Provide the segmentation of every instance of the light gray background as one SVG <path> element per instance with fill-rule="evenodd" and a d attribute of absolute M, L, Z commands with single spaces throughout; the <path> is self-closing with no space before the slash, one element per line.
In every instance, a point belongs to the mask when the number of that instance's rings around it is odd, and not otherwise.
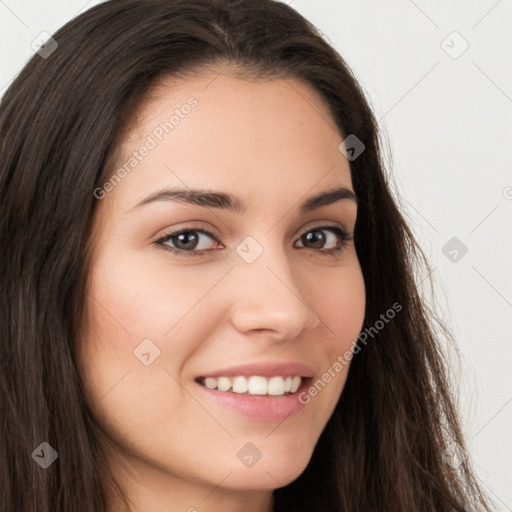
<path fill-rule="evenodd" d="M 449 1 L 403 0 L 381 1 L 287 0 L 291 5 L 316 25 L 338 50 L 352 68 L 365 90 L 391 148 L 394 178 L 407 216 L 434 269 L 439 311 L 456 336 L 463 360 L 460 372 L 456 371 L 460 390 L 460 406 L 470 450 L 480 479 L 501 510 L 512 511 L 512 338 L 509 325 L 512 318 L 512 167 L 512 0 Z M 79 0 L 0 0 L 0 96 L 32 54 L 31 43 L 42 32 L 52 33 L 80 12 L 100 2 Z M 456 237 L 469 249 L 466 255 L 452 253 L 453 263 L 441 250 L 452 237 Z M 469 46 L 459 57 L 465 40 Z"/>

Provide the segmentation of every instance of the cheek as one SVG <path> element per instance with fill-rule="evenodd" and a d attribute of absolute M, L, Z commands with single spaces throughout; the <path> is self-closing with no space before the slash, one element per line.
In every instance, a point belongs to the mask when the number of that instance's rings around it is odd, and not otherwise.
<path fill-rule="evenodd" d="M 172 330 L 177 323 L 184 319 L 216 283 L 226 271 L 226 265 L 221 265 L 205 267 L 162 264 L 162 260 L 157 258 L 148 258 L 136 253 L 120 260 L 107 253 L 96 265 L 97 271 L 93 274 L 90 294 L 94 300 L 93 305 L 96 315 L 94 319 L 104 327 L 112 326 L 116 329 L 121 326 L 133 336 L 162 338 Z"/>
<path fill-rule="evenodd" d="M 170 390 L 175 383 L 164 369 L 179 379 L 182 365 L 208 335 L 208 319 L 214 321 L 215 311 L 210 307 L 207 312 L 201 306 L 202 300 L 226 272 L 224 266 L 218 266 L 203 272 L 199 266 L 171 267 L 134 253 L 129 256 L 119 257 L 121 250 L 102 253 L 95 261 L 87 295 L 89 324 L 86 337 L 81 344 L 81 355 L 84 379 L 88 381 L 93 400 L 100 398 L 120 383 L 117 394 L 128 388 L 128 382 L 137 382 L 146 384 L 158 374 L 165 382 L 161 382 L 162 387 Z M 132 404 L 135 399 L 146 405 L 155 399 L 143 395 L 144 385 L 128 398 Z M 190 322 L 191 315 L 200 316 L 206 322 Z M 146 367 L 144 360 L 155 361 Z M 159 384 L 152 380 L 150 387 Z"/>
<path fill-rule="evenodd" d="M 320 275 L 316 275 L 316 285 L 310 285 L 311 295 L 311 305 L 324 324 L 323 348 L 322 352 L 324 356 L 322 368 L 323 372 L 312 385 L 304 396 L 304 400 L 314 400 L 317 404 L 322 403 L 324 422 L 331 415 L 345 385 L 352 358 L 354 346 L 363 327 L 366 303 L 365 284 L 358 260 L 354 257 L 347 265 L 339 268 L 339 272 L 331 272 L 329 278 L 324 278 Z M 314 347 L 308 347 L 311 351 L 311 357 L 315 356 Z"/>
<path fill-rule="evenodd" d="M 362 273 L 357 259 L 355 257 L 345 266 L 339 268 L 339 272 L 331 272 L 329 276 L 324 278 L 320 275 L 315 275 L 318 285 L 309 285 L 312 292 L 312 305 L 320 318 L 326 326 L 326 332 L 330 334 L 326 338 L 327 347 L 332 356 L 341 350 L 345 351 L 358 336 L 363 326 L 366 302 L 365 285 Z"/>

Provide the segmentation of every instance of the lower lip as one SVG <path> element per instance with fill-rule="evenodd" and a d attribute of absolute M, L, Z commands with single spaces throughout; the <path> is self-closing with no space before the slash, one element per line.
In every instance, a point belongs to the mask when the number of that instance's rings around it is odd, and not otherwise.
<path fill-rule="evenodd" d="M 301 392 L 308 387 L 308 383 L 311 379 L 304 379 L 296 393 L 292 394 L 279 396 L 239 394 L 232 392 L 225 392 L 217 390 L 212 390 L 203 385 L 196 383 L 205 395 L 220 404 L 246 416 L 253 418 L 264 420 L 281 420 L 299 413 L 303 408 L 305 404 L 301 403 L 298 398 Z"/>

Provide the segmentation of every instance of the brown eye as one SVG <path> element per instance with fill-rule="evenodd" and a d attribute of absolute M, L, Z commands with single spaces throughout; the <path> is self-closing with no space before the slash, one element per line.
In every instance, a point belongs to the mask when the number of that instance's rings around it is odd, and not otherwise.
<path fill-rule="evenodd" d="M 302 235 L 301 240 L 304 246 L 308 246 L 308 247 L 321 249 L 326 242 L 327 238 L 326 234 L 321 230 L 314 230 Z"/>
<path fill-rule="evenodd" d="M 321 252 L 325 252 L 330 253 L 336 251 L 340 251 L 352 238 L 344 229 L 338 226 L 322 226 L 310 230 L 302 235 L 299 240 L 304 248 L 317 249 Z M 329 247 L 325 248 L 326 243 Z"/>
<path fill-rule="evenodd" d="M 205 230 L 196 228 L 184 228 L 165 235 L 154 243 L 179 256 L 199 256 L 206 252 L 219 249 L 220 241 L 211 233 Z M 329 255 L 341 252 L 343 248 L 352 238 L 344 229 L 338 226 L 322 226 L 317 228 L 311 229 L 302 235 L 298 241 L 302 244 L 297 246 L 306 249 L 311 249 L 322 254 Z"/>
<path fill-rule="evenodd" d="M 191 228 L 185 228 L 165 235 L 154 243 L 162 246 L 166 249 L 179 255 L 188 256 L 196 256 L 205 251 L 215 249 L 219 243 L 214 235 L 203 229 Z"/>
<path fill-rule="evenodd" d="M 176 248 L 184 250 L 191 250 L 196 249 L 199 241 L 199 237 L 196 232 L 190 231 L 185 232 L 180 233 L 182 234 L 175 235 L 169 238 L 173 243 Z"/>

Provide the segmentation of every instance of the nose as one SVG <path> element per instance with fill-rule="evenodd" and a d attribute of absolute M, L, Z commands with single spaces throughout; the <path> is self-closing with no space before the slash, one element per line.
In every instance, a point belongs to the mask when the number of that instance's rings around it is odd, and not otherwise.
<path fill-rule="evenodd" d="M 253 331 L 264 332 L 266 338 L 270 337 L 277 341 L 292 340 L 296 338 L 304 331 L 308 331 L 317 327 L 321 322 L 319 315 L 307 301 L 307 290 L 298 281 L 291 268 L 288 259 L 282 249 L 270 251 L 267 247 L 256 261 L 249 263 L 240 258 L 235 260 L 235 268 L 230 272 L 232 305 L 231 310 L 231 320 L 235 328 L 240 332 L 247 334 Z"/>

